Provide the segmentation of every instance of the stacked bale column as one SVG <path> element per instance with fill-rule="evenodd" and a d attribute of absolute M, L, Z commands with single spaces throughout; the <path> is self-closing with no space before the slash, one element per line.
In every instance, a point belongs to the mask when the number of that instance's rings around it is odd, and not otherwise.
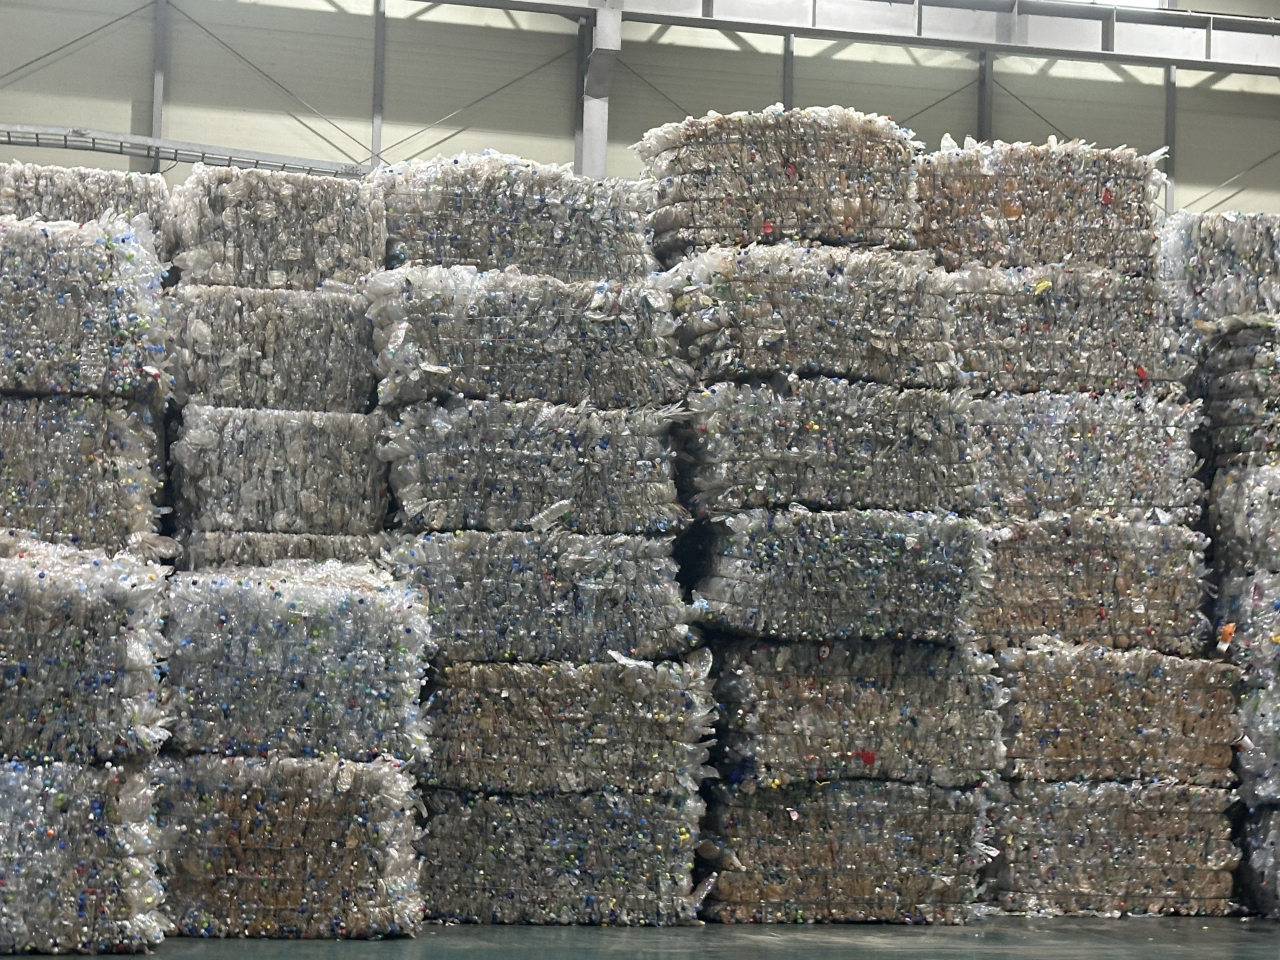
<path fill-rule="evenodd" d="M 921 239 L 957 277 L 977 274 L 973 260 L 995 272 L 955 298 L 957 360 L 968 385 L 980 390 L 1064 391 L 975 401 L 998 407 L 1013 430 L 982 429 L 1008 467 L 984 487 L 993 561 L 991 591 L 974 609 L 973 627 L 996 654 L 1011 701 L 1004 709 L 1008 760 L 1002 782 L 987 784 L 988 898 L 1005 910 L 1051 914 L 1224 913 L 1230 908 L 1231 872 L 1239 858 L 1225 813 L 1235 798 L 1229 764 L 1238 729 L 1232 703 L 1233 667 L 1204 660 L 1200 583 L 1205 540 L 1189 528 L 1199 517 L 1201 492 L 1191 440 L 1201 410 L 1179 398 L 1194 369 L 1197 346 L 1189 325 L 1168 308 L 1157 282 L 1157 156 L 1051 140 L 1048 144 L 952 145 L 920 162 Z"/>
<path fill-rule="evenodd" d="M 148 220 L 128 223 L 128 201 L 98 198 L 94 177 L 85 171 L 46 169 L 63 190 L 33 207 L 26 190 L 11 191 L 13 168 L 0 167 L 0 209 L 32 218 L 0 217 L 0 418 L 3 422 L 0 510 L 7 532 L 0 536 L 0 684 L 0 808 L 1 952 L 141 952 L 164 937 L 145 762 L 166 738 L 168 715 L 160 682 L 165 569 L 144 559 L 169 552 L 157 532 L 156 495 L 164 483 L 154 426 L 157 399 L 164 395 L 163 324 L 157 301 L 161 273 Z"/>
<path fill-rule="evenodd" d="M 1280 604 L 1280 562 L 1274 534 L 1280 521 L 1280 460 L 1277 456 L 1277 360 L 1280 350 L 1275 324 L 1280 308 L 1276 235 L 1279 218 L 1269 215 L 1183 214 L 1170 219 L 1164 230 L 1166 286 L 1176 307 L 1206 334 L 1206 353 L 1198 386 L 1208 405 L 1209 435 L 1214 476 L 1209 496 L 1209 522 L 1215 545 L 1214 566 L 1218 579 L 1214 624 L 1218 655 L 1241 669 L 1240 707 L 1243 735 L 1236 763 L 1248 812 L 1243 828 L 1247 859 L 1240 873 L 1251 907 L 1280 918 L 1280 870 L 1276 856 L 1280 802 Z"/>
<path fill-rule="evenodd" d="M 170 347 L 181 426 L 171 452 L 182 554 L 171 592 L 169 683 L 175 711 L 173 747 L 152 768 L 169 914 L 181 934 L 196 936 L 372 937 L 411 932 L 420 920 L 417 800 L 413 774 L 422 757 L 420 699 L 430 647 L 429 628 L 410 591 L 368 563 L 380 547 L 388 497 L 385 466 L 375 451 L 381 419 L 374 408 L 373 342 L 364 299 L 352 285 L 381 262 L 385 224 L 379 192 L 359 181 L 200 167 L 175 192 L 165 232 L 181 282 L 169 293 Z"/>
<path fill-rule="evenodd" d="M 379 398 L 389 419 L 382 446 L 399 510 L 387 560 L 419 589 L 439 646 L 425 715 L 428 754 L 420 777 L 427 809 L 423 890 L 427 919 L 496 923 L 670 924 L 694 921 L 698 899 L 690 875 L 703 807 L 699 794 L 714 713 L 709 681 L 710 659 L 687 624 L 671 543 L 688 518 L 675 493 L 671 431 L 691 378 L 678 353 L 667 288 L 646 274 L 651 264 L 633 185 L 575 178 L 565 170 L 491 154 L 394 168 L 379 174 L 388 196 L 389 270 L 366 284 L 378 352 Z"/>
<path fill-rule="evenodd" d="M 914 501 L 892 472 L 847 483 L 840 473 L 860 451 L 835 446 L 815 420 L 838 420 L 839 401 L 816 400 L 812 417 L 800 405 L 777 418 L 787 438 L 764 426 L 776 405 L 810 394 L 859 388 L 831 375 L 882 381 L 889 416 L 905 385 L 950 385 L 956 362 L 942 325 L 941 298 L 922 291 L 927 306 L 906 302 L 931 265 L 924 256 L 839 247 L 875 243 L 910 244 L 915 205 L 911 136 L 886 119 L 837 108 L 788 111 L 771 108 L 758 114 L 714 115 L 650 131 L 638 147 L 658 185 L 654 244 L 669 260 L 690 254 L 670 269 L 684 348 L 704 387 L 689 396 L 690 501 L 707 524 L 693 592 L 694 610 L 716 633 L 717 698 L 723 711 L 715 757 L 722 779 L 712 790 L 703 857 L 719 875 L 703 916 L 727 921 L 830 920 L 959 921 L 977 893 L 979 794 L 971 789 L 1000 766 L 1000 689 L 991 659 L 974 649 L 962 615 L 984 576 L 987 555 L 979 526 L 943 513 L 904 513 L 933 505 Z M 884 483 L 881 500 L 850 489 L 860 483 Z M 769 476 L 784 461 L 792 483 Z M 908 332 L 904 320 L 913 312 L 923 321 Z M 744 250 L 715 245 L 754 242 Z M 799 247 L 792 239 L 832 245 Z"/>

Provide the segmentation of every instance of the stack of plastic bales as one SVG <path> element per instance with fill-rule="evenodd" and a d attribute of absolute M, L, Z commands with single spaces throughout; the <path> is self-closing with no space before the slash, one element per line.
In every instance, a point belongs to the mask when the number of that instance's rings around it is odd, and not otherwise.
<path fill-rule="evenodd" d="M 695 609 L 721 629 L 773 641 L 818 640 L 825 660 L 839 641 L 893 636 L 947 643 L 966 653 L 949 669 L 990 694 L 981 709 L 1002 711 L 1004 721 L 973 739 L 1005 742 L 997 751 L 918 732 L 927 747 L 950 743 L 969 762 L 882 762 L 887 750 L 866 734 L 865 760 L 843 763 L 827 729 L 849 706 L 754 707 L 760 665 L 721 673 L 746 732 L 721 740 L 730 779 L 767 765 L 766 784 L 804 779 L 778 758 L 782 736 L 802 736 L 808 779 L 859 776 L 932 780 L 935 787 L 980 786 L 962 805 L 975 828 L 963 845 L 968 880 L 948 883 L 933 917 L 957 919 L 984 879 L 986 898 L 1010 910 L 1224 912 L 1234 863 L 1224 812 L 1231 802 L 1230 748 L 1237 733 L 1230 693 L 1232 670 L 1199 661 L 1208 627 L 1202 612 L 1205 538 L 1193 530 L 1203 494 L 1191 435 L 1202 419 L 1200 405 L 1181 400 L 1197 359 L 1195 333 L 1163 302 L 1156 274 L 1156 156 L 1052 144 L 973 146 L 920 159 L 921 252 L 855 251 L 785 245 L 709 249 L 675 267 L 682 341 L 704 387 L 689 398 L 690 490 L 696 510 L 712 522 L 709 557 L 695 591 Z M 1069 864 L 1069 834 L 1051 829 L 1055 804 L 1113 806 L 1113 783 L 1147 780 L 1166 792 L 1133 810 L 1151 809 L 1155 830 L 1179 829 L 1177 783 L 1197 787 L 1196 810 L 1216 812 L 1197 823 L 1226 846 L 1197 860 L 1187 848 L 1169 847 L 1138 884 L 1087 886 L 1069 871 L 1050 883 L 1026 868 L 1039 854 Z M 841 916 L 788 891 L 770 905 L 764 880 L 720 880 L 713 915 L 765 919 Z M 1139 861 L 1127 853 L 1141 817 L 1135 811 L 1127 830 L 1099 839 L 1098 871 L 1123 879 Z M 756 812 L 738 823 L 730 811 L 710 818 L 741 863 L 743 842 L 761 857 L 759 824 L 779 822 Z M 1149 762 L 1153 729 L 1185 729 L 1187 760 L 1164 768 Z M 1072 671 L 1085 663 L 1101 707 L 1084 717 L 1069 714 Z M 914 692 L 874 722 L 877 735 L 925 713 L 930 694 Z M 1162 697 L 1130 696 L 1124 677 L 1177 677 Z M 775 696 L 796 700 L 818 683 L 809 665 Z M 1050 824 L 1017 847 L 995 840 L 1027 821 Z M 1093 738 L 1131 744 L 1110 762 L 1089 744 Z M 1053 792 L 1066 781 L 1085 781 L 1068 799 Z M 788 880 L 783 889 L 817 891 L 817 884 Z M 1180 878 L 1172 886 L 1151 885 L 1159 872 Z M 963 698 L 939 695 L 960 714 Z M 932 664 L 930 683 L 947 672 Z"/>
<path fill-rule="evenodd" d="M 164 370 L 164 326 L 159 307 L 160 265 L 153 250 L 149 222 L 143 217 L 134 224 L 108 217 L 81 224 L 0 217 L 0 427 L 4 459 L 0 477 L 0 522 L 8 527 L 32 531 L 43 538 L 115 549 L 155 537 L 158 512 L 153 501 L 163 482 L 155 415 L 168 383 Z"/>
<path fill-rule="evenodd" d="M 1280 262 L 1275 239 L 1279 218 L 1271 215 L 1183 214 L 1169 220 L 1165 229 L 1165 278 L 1175 303 L 1189 319 L 1194 319 L 1208 338 L 1199 387 L 1208 402 L 1210 435 L 1216 470 L 1209 498 L 1209 516 L 1216 570 L 1220 577 L 1214 621 L 1218 652 L 1242 669 L 1241 714 L 1244 735 L 1238 755 L 1242 797 L 1250 808 L 1244 834 L 1248 860 L 1241 876 L 1256 908 L 1280 918 L 1280 865 L 1275 848 L 1280 835 L 1280 642 L 1280 555 L 1275 534 L 1280 525 L 1280 362 L 1280 338 L 1275 327 L 1280 311 L 1277 284 Z"/>
<path fill-rule="evenodd" d="M 575 178 L 564 170 L 490 154 L 385 171 L 392 259 L 424 260 L 371 277 L 366 287 L 375 333 L 380 402 L 391 418 L 380 453 L 389 461 L 402 532 L 392 536 L 387 560 L 422 593 L 439 647 L 425 718 L 429 756 L 421 776 L 428 812 L 423 893 L 429 920 L 670 925 L 696 918 L 691 872 L 703 806 L 699 793 L 713 717 L 709 654 L 697 652 L 672 553 L 674 536 L 689 518 L 676 497 L 671 429 L 692 377 L 680 355 L 666 282 L 645 276 L 651 264 L 633 186 Z"/>
<path fill-rule="evenodd" d="M 198 168 L 175 190 L 165 232 L 182 279 L 167 301 L 176 399 L 183 419 L 171 456 L 177 487 L 178 527 L 184 542 L 183 565 L 192 568 L 228 563 L 256 565 L 283 558 L 352 560 L 375 555 L 387 507 L 386 467 L 374 454 L 381 417 L 371 410 L 374 404 L 373 339 L 363 297 L 348 285 L 379 264 L 385 226 L 378 190 L 358 181 L 259 171 Z"/>
<path fill-rule="evenodd" d="M 18 219 L 36 219 L 50 222 L 66 220 L 81 223 L 99 219 L 105 214 L 131 221 L 139 215 L 145 215 L 155 229 L 160 227 L 166 214 L 169 194 L 167 183 L 161 175 L 85 168 L 68 168 L 15 162 L 0 165 L 0 216 L 12 216 Z"/>
<path fill-rule="evenodd" d="M 165 614 L 165 569 L 121 552 L 111 559 L 102 550 L 80 550 L 7 532 L 0 539 L 0 773 L 0 952 L 134 952 L 160 941 L 166 928 L 156 870 L 156 838 L 151 818 L 151 789 L 144 766 L 167 736 L 169 718 L 160 683 L 160 662 L 166 654 L 161 628 Z"/>
<path fill-rule="evenodd" d="M 176 574 L 169 592 L 167 685 L 174 732 L 169 755 L 151 765 L 167 912 L 179 933 L 190 936 L 375 937 L 411 932 L 421 920 L 414 770 L 422 763 L 424 735 L 419 703 L 431 646 L 428 623 L 413 591 L 371 565 L 336 562 L 282 561 L 270 567 L 229 567 Z"/>

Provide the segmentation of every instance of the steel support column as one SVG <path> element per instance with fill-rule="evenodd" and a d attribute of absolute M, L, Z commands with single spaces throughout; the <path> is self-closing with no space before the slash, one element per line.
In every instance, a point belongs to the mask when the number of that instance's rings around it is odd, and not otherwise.
<path fill-rule="evenodd" d="M 1165 68 L 1165 142 L 1168 151 L 1165 161 L 1165 172 L 1167 179 L 1165 202 L 1166 213 L 1171 213 L 1175 208 L 1175 164 L 1177 97 L 1177 66 L 1170 65 Z"/>
<path fill-rule="evenodd" d="M 794 34 L 788 34 L 784 36 L 783 51 L 782 74 L 782 101 L 784 109 L 791 110 L 794 106 L 794 45 L 795 39 Z"/>
<path fill-rule="evenodd" d="M 374 0 L 374 48 L 371 147 L 371 163 L 376 166 L 385 163 L 381 157 L 384 102 L 385 74 L 386 20 L 385 0 Z"/>
<path fill-rule="evenodd" d="M 576 173 L 600 179 L 606 175 L 607 161 L 609 94 L 614 64 L 621 50 L 621 4 L 596 10 L 591 32 L 590 52 L 587 57 L 582 96 L 582 137 L 581 160 L 575 167 Z"/>
<path fill-rule="evenodd" d="M 168 0 L 155 0 L 153 44 L 153 77 L 150 130 L 150 138 L 159 139 L 163 137 L 163 111 L 167 62 L 168 33 L 167 24 Z M 160 158 L 153 159 L 151 169 L 154 174 L 160 171 Z"/>
<path fill-rule="evenodd" d="M 993 70 L 994 56 L 991 51 L 981 50 L 979 56 L 977 139 L 981 141 L 990 141 L 994 139 L 993 128 L 994 83 Z"/>

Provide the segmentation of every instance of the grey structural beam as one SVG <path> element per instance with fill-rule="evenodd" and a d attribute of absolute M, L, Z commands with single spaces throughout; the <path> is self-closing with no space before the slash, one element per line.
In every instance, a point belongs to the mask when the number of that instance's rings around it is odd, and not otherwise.
<path fill-rule="evenodd" d="M 993 73 L 994 55 L 989 51 L 984 50 L 979 52 L 977 139 L 981 141 L 990 141 L 994 139 L 993 129 L 994 125 L 994 77 Z"/>
<path fill-rule="evenodd" d="M 782 102 L 784 109 L 790 110 L 795 106 L 794 87 L 794 69 L 795 65 L 794 46 L 795 38 L 793 34 L 786 34 L 784 38 L 782 68 Z"/>
<path fill-rule="evenodd" d="M 374 51 L 371 136 L 371 161 L 376 165 L 383 163 L 381 158 L 385 81 L 386 19 L 386 0 L 374 0 Z"/>
<path fill-rule="evenodd" d="M 1165 67 L 1165 107 L 1164 124 L 1167 152 L 1164 171 L 1167 179 L 1166 183 L 1165 206 L 1166 213 L 1171 213 L 1175 208 L 1175 196 L 1176 174 L 1175 168 L 1177 105 L 1177 66 L 1170 65 Z"/>
<path fill-rule="evenodd" d="M 811 0 L 771 0 L 767 4 L 745 0 L 566 0 L 448 0 L 455 5 L 593 17 L 605 1 L 618 4 L 624 21 L 707 29 L 867 43 L 934 47 L 1005 54 L 1164 67 L 1169 65 L 1206 71 L 1280 76 L 1280 19 L 1210 14 L 1172 9 L 1153 9 L 1066 0 L 914 0 L 910 6 L 898 0 L 845 0 L 841 3 L 816 3 Z M 1177 35 L 1169 31 L 1199 31 L 1209 57 L 1175 51 Z M 1037 42 L 1019 42 L 1033 22 L 1044 28 L 1035 32 Z M 888 18 L 905 7 L 913 13 L 882 27 Z"/>
<path fill-rule="evenodd" d="M 582 93 L 582 136 L 581 161 L 575 172 L 588 177 L 603 178 L 607 171 L 607 157 L 609 110 L 609 94 L 614 66 L 621 49 L 621 4 L 597 9 L 592 26 L 590 51 L 587 56 Z"/>
<path fill-rule="evenodd" d="M 224 148 L 170 140 L 75 128 L 0 124 L 0 145 L 95 152 L 147 159 L 159 162 L 202 163 L 212 166 L 226 166 L 344 177 L 358 177 L 367 172 L 367 167 L 349 164 L 248 151 L 231 151 Z"/>
<path fill-rule="evenodd" d="M 168 0 L 155 0 L 153 28 L 153 77 L 151 107 L 150 137 L 154 139 L 163 138 L 163 113 L 168 53 Z M 153 158 L 151 170 L 154 174 L 160 171 L 160 158 Z"/>

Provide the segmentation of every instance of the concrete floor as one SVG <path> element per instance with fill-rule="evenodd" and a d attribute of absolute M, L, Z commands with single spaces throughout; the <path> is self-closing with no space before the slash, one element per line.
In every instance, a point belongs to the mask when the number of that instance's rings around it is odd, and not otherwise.
<path fill-rule="evenodd" d="M 964 927 L 922 928 L 877 925 L 784 927 L 718 926 L 662 930 L 469 926 L 428 927 L 414 939 L 374 942 L 199 940 L 173 938 L 156 951 L 162 960 L 585 960 L 602 957 L 641 960 L 770 960 L 889 957 L 916 960 L 979 960 L 983 958 L 1023 958 L 1039 960 L 1280 960 L 1280 923 L 1254 919 L 1215 920 L 1188 918 L 1105 920 L 1032 920 L 1001 918 Z"/>

